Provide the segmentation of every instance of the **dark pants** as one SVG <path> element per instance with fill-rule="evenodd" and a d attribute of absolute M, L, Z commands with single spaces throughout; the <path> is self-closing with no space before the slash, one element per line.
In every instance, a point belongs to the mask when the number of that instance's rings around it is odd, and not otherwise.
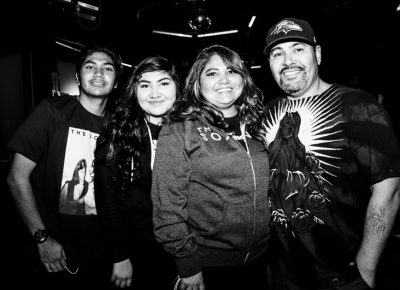
<path fill-rule="evenodd" d="M 257 260 L 241 266 L 221 267 L 203 267 L 202 272 L 206 290 L 244 290 L 248 289 L 255 290 L 267 290 L 266 271 L 266 261 L 265 256 Z"/>
<path fill-rule="evenodd" d="M 44 270 L 39 270 L 33 275 L 32 288 L 30 289 L 53 290 L 78 290 L 99 289 L 106 290 L 113 289 L 113 285 L 110 280 L 111 276 L 111 272 L 110 263 L 102 265 L 98 264 L 85 266 L 78 269 L 71 266 L 69 270 L 65 270 L 58 272 L 47 272 Z"/>
<path fill-rule="evenodd" d="M 162 247 L 160 244 L 155 241 L 149 241 L 146 243 L 136 243 L 131 245 L 132 249 L 132 253 L 130 255 L 130 259 L 133 266 L 132 286 L 128 289 L 141 290 L 164 290 L 162 289 L 173 290 L 175 280 L 178 275 L 174 261 Z"/>
<path fill-rule="evenodd" d="M 387 244 L 379 265 L 378 267 L 376 281 L 376 290 L 400 290 L 400 272 L 399 268 L 400 262 L 400 219 L 399 221 L 399 227 L 396 234 L 390 237 Z"/>

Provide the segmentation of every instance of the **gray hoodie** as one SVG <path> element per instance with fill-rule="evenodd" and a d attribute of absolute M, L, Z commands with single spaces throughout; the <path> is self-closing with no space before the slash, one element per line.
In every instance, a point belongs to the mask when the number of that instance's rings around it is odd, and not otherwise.
<path fill-rule="evenodd" d="M 157 239 L 174 258 L 181 277 L 189 277 L 201 271 L 202 266 L 228 266 L 241 265 L 254 260 L 266 251 L 269 237 L 270 208 L 268 199 L 269 177 L 269 159 L 261 141 L 253 140 L 242 125 L 242 130 L 247 150 L 236 140 L 229 136 L 222 130 L 212 126 L 203 119 L 199 119 L 165 125 L 160 133 L 153 171 L 152 193 L 154 230 Z"/>

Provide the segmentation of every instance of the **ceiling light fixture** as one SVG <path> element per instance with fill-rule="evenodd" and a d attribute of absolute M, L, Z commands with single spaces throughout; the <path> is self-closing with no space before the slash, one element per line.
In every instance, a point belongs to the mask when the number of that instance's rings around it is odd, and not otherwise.
<path fill-rule="evenodd" d="M 79 1 L 78 0 L 77 4 L 82 7 L 92 10 L 97 11 L 99 11 L 99 7 L 83 2 Z"/>
<path fill-rule="evenodd" d="M 59 41 L 56 40 L 55 43 L 59 45 L 75 51 L 79 52 L 82 50 L 77 48 L 76 48 Z M 122 65 L 128 67 L 132 68 L 132 65 L 127 63 L 122 62 Z M 82 43 L 81 45 L 80 43 L 79 46 L 83 47 Z M 76 43 L 77 45 L 79 44 L 77 43 Z"/>
<path fill-rule="evenodd" d="M 189 34 L 180 33 L 167 31 L 159 30 L 154 30 L 151 32 L 158 34 L 168 35 L 173 36 L 189 38 L 192 38 L 193 36 Z"/>
<path fill-rule="evenodd" d="M 238 30 L 236 29 L 234 30 L 222 31 L 210 33 L 200 34 L 197 35 L 197 37 L 201 38 L 203 37 L 207 37 L 221 35 L 229 34 L 238 33 Z"/>
<path fill-rule="evenodd" d="M 58 41 L 55 41 L 55 43 L 61 46 L 68 48 L 72 50 L 77 51 L 78 51 L 79 53 L 80 49 L 75 48 L 66 44 L 62 43 Z"/>
<path fill-rule="evenodd" d="M 198 38 L 238 33 L 239 29 L 226 30 L 222 27 L 217 28 L 211 27 L 215 24 L 220 24 L 220 21 L 214 21 L 212 18 L 217 14 L 207 13 L 210 11 L 214 11 L 207 5 L 214 5 L 202 0 L 176 0 L 174 1 L 158 1 L 150 3 L 141 9 L 137 14 L 137 18 L 139 22 L 150 27 L 152 33 L 195 39 Z M 175 4 L 171 6 L 172 2 Z"/>
<path fill-rule="evenodd" d="M 254 22 L 256 18 L 256 16 L 252 16 L 252 17 L 248 25 L 248 28 L 251 28 L 254 23 Z"/>
<path fill-rule="evenodd" d="M 212 24 L 212 20 L 211 20 L 204 8 L 198 7 L 200 8 L 195 8 L 191 14 L 188 19 L 188 24 L 191 29 L 196 32 L 204 32 L 208 31 Z"/>
<path fill-rule="evenodd" d="M 132 68 L 132 65 L 127 63 L 122 62 L 121 64 L 124 66 Z"/>

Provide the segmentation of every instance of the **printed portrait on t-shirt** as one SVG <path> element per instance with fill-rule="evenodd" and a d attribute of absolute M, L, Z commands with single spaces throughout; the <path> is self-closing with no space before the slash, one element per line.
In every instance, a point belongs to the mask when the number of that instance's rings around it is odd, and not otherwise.
<path fill-rule="evenodd" d="M 75 215 L 97 215 L 94 197 L 94 188 L 93 184 L 94 180 L 94 152 L 96 144 L 96 140 L 99 134 L 84 130 L 70 127 L 67 142 L 65 154 L 62 179 L 59 203 L 59 212 L 64 214 Z"/>

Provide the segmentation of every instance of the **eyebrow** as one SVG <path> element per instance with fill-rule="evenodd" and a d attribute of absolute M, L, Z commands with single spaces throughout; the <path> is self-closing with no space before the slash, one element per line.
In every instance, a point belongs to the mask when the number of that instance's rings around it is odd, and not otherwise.
<path fill-rule="evenodd" d="M 98 65 L 99 64 L 92 60 L 86 60 L 83 64 L 83 65 L 90 64 Z M 113 63 L 111 62 L 106 62 L 101 65 L 109 65 L 115 67 Z"/>
<path fill-rule="evenodd" d="M 203 70 L 204 74 L 205 73 L 209 71 L 215 70 L 219 70 L 219 68 L 215 67 L 208 67 L 208 68 Z"/>
<path fill-rule="evenodd" d="M 169 77 L 164 77 L 156 81 L 159 83 L 162 82 L 166 80 L 173 80 Z M 151 82 L 145 79 L 143 79 L 138 82 L 140 83 L 151 83 Z"/>
<path fill-rule="evenodd" d="M 306 46 L 310 44 L 300 41 L 293 41 L 293 43 L 288 47 L 291 48 L 301 45 L 302 47 L 303 45 Z M 271 51 L 275 49 L 283 49 L 278 43 L 277 47 L 273 48 Z"/>

